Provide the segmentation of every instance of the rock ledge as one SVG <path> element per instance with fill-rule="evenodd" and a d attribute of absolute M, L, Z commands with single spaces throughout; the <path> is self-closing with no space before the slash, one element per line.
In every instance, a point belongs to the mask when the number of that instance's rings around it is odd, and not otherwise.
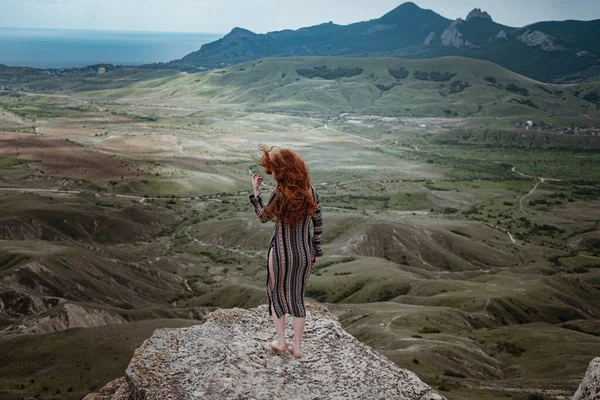
<path fill-rule="evenodd" d="M 190 399 L 269 399 L 277 398 L 300 399 L 387 399 L 410 400 L 444 400 L 445 398 L 423 382 L 412 372 L 398 367 L 388 359 L 361 342 L 345 331 L 335 316 L 322 305 L 307 303 L 307 318 L 301 359 L 295 359 L 290 353 L 276 354 L 268 345 L 276 336 L 266 303 L 251 309 L 236 308 L 216 310 L 205 317 L 206 323 L 185 328 L 171 329 L 158 329 L 136 350 L 123 378 L 112 381 L 97 393 L 90 393 L 84 400 L 128 400 L 151 399 L 169 400 Z M 286 318 L 286 340 L 292 341 L 292 318 Z"/>
<path fill-rule="evenodd" d="M 575 394 L 572 398 L 572 400 L 595 400 L 600 399 L 600 357 L 597 357 L 590 362 L 588 369 L 580 386 Z"/>

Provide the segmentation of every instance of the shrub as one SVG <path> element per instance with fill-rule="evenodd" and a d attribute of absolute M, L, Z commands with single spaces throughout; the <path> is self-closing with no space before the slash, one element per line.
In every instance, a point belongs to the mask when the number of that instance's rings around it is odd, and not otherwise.
<path fill-rule="evenodd" d="M 529 96 L 529 93 L 527 89 L 525 88 L 520 87 L 514 84 L 510 84 L 506 86 L 506 90 L 511 92 L 519 94 L 525 96 Z"/>
<path fill-rule="evenodd" d="M 586 273 L 590 271 L 586 268 L 581 266 L 576 266 L 578 267 L 573 268 L 573 272 L 576 273 Z"/>
<path fill-rule="evenodd" d="M 458 230 L 450 230 L 451 232 L 456 234 L 459 235 L 466 237 L 471 237 L 468 234 Z"/>
<path fill-rule="evenodd" d="M 391 76 L 397 79 L 398 80 L 407 78 L 409 74 L 410 73 L 403 68 L 405 67 L 399 67 L 401 68 L 394 69 L 390 69 L 388 70 Z"/>
<path fill-rule="evenodd" d="M 393 83 L 389 85 L 377 84 L 375 85 L 378 89 L 385 92 L 390 90 L 397 85 Z"/>
<path fill-rule="evenodd" d="M 444 81 L 448 81 L 457 74 L 452 74 L 448 72 L 442 72 L 442 73 L 435 71 L 429 71 L 431 72 L 423 71 L 416 71 L 412 74 L 415 79 L 429 81 L 436 81 L 440 82 Z"/>
<path fill-rule="evenodd" d="M 495 84 L 497 83 L 497 80 L 493 77 L 489 76 L 485 78 L 485 82 L 486 81 L 490 83 Z"/>
<path fill-rule="evenodd" d="M 544 400 L 546 399 L 543 394 L 536 393 L 528 396 L 527 400 Z"/>
<path fill-rule="evenodd" d="M 511 101 L 534 108 L 539 108 L 531 99 L 519 100 L 521 99 L 511 99 Z"/>
<path fill-rule="evenodd" d="M 298 74 L 307 78 L 314 78 L 319 77 L 324 79 L 331 80 L 338 79 L 344 77 L 350 77 L 354 76 L 359 75 L 363 72 L 363 68 L 342 68 L 330 69 L 326 66 L 322 66 L 318 67 L 315 67 L 311 69 L 305 68 L 297 69 L 296 71 Z"/>
<path fill-rule="evenodd" d="M 458 209 L 450 207 L 448 207 L 441 209 L 441 211 L 444 214 L 453 214 L 459 211 L 458 210 Z"/>
<path fill-rule="evenodd" d="M 439 329 L 431 327 L 426 327 L 428 326 L 424 327 L 419 331 L 419 333 L 426 334 L 441 333 L 441 331 Z"/>
<path fill-rule="evenodd" d="M 596 103 L 600 102 L 600 96 L 597 91 L 592 91 L 583 96 L 583 98 L 584 100 L 589 102 Z"/>
<path fill-rule="evenodd" d="M 497 344 L 497 348 L 499 352 L 506 352 L 517 357 L 518 357 L 526 351 L 527 350 L 522 347 L 520 347 L 520 346 L 510 342 L 506 342 L 502 341 L 504 342 L 498 342 Z"/>
<path fill-rule="evenodd" d="M 468 82 L 464 81 L 456 80 L 451 83 L 450 88 L 450 93 L 454 94 L 455 93 L 459 93 L 471 86 Z"/>
<path fill-rule="evenodd" d="M 466 378 L 466 376 L 461 373 L 447 369 L 444 371 L 444 375 L 451 377 L 462 378 Z"/>

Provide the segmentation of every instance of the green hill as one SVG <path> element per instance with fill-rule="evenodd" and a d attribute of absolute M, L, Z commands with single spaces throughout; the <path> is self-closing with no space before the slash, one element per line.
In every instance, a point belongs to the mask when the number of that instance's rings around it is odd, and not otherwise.
<path fill-rule="evenodd" d="M 89 93 L 90 97 L 106 99 L 131 99 L 166 102 L 176 100 L 182 104 L 196 105 L 202 103 L 234 106 L 251 111 L 299 112 L 329 114 L 351 112 L 389 116 L 500 117 L 514 117 L 516 121 L 565 118 L 582 114 L 598 115 L 597 98 L 588 94 L 599 92 L 599 84 L 561 85 L 544 84 L 517 74 L 489 62 L 466 58 L 452 57 L 422 60 L 410 60 L 391 58 L 290 57 L 286 58 L 274 58 L 244 63 L 224 69 L 189 75 L 182 75 L 143 82 L 121 89 Z"/>

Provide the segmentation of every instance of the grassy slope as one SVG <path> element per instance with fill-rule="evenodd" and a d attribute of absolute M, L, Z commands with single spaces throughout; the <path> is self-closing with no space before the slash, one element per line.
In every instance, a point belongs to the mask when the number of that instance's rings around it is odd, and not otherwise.
<path fill-rule="evenodd" d="M 62 91 L 66 92 L 76 90 L 94 90 L 125 87 L 137 82 L 152 79 L 181 74 L 177 71 L 171 70 L 166 70 L 158 71 L 133 68 L 120 68 L 101 75 L 89 72 L 71 76 L 58 77 L 45 74 L 42 70 L 24 67 L 12 67 L 0 65 L 0 86 L 6 86 L 15 89 L 19 89 L 25 87 L 38 91 Z"/>
<path fill-rule="evenodd" d="M 108 325 L 91 329 L 74 329 L 46 334 L 10 335 L 0 334 L 0 352 L 5 360 L 0 367 L 0 399 L 13 399 L 20 395 L 34 396 L 39 395 L 45 399 L 60 399 L 71 400 L 80 399 L 90 392 L 100 388 L 109 381 L 123 375 L 134 351 L 158 328 L 168 328 L 185 327 L 200 323 L 202 321 L 173 319 L 156 319 L 123 324 Z"/>
<path fill-rule="evenodd" d="M 544 84 L 522 76 L 488 62 L 465 58 L 451 57 L 423 60 L 407 60 L 392 58 L 347 58 L 307 57 L 302 58 L 276 58 L 240 64 L 223 70 L 142 82 L 127 88 L 89 93 L 91 97 L 105 99 L 132 99 L 160 101 L 176 100 L 184 104 L 198 104 L 233 105 L 252 110 L 272 110 L 318 112 L 326 114 L 357 111 L 363 114 L 429 116 L 447 116 L 456 114 L 460 116 L 517 117 L 520 122 L 525 118 L 537 120 L 551 116 L 586 114 L 598 115 L 597 106 L 574 96 L 599 87 L 596 83 L 564 86 Z M 296 71 L 300 68 L 312 68 L 324 65 L 331 69 L 342 68 L 363 68 L 361 75 L 332 80 L 302 77 Z M 414 71 L 434 71 L 456 74 L 451 80 L 444 82 L 425 81 L 414 78 Z M 411 74 L 405 79 L 394 79 L 387 70 L 403 67 Z M 450 93 L 452 81 L 467 82 L 470 86 L 458 93 Z M 511 84 L 527 89 L 529 96 L 524 96 L 505 90 Z M 498 82 L 492 85 L 484 79 L 491 76 Z M 516 102 L 531 100 L 535 107 Z M 392 86 L 389 90 L 382 90 L 375 85 Z"/>

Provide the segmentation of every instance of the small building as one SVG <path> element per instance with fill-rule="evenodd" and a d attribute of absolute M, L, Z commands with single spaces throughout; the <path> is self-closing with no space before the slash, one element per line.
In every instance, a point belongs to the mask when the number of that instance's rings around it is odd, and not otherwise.
<path fill-rule="evenodd" d="M 99 67 L 97 71 L 98 74 L 104 74 L 106 72 L 106 68 L 104 67 Z"/>

